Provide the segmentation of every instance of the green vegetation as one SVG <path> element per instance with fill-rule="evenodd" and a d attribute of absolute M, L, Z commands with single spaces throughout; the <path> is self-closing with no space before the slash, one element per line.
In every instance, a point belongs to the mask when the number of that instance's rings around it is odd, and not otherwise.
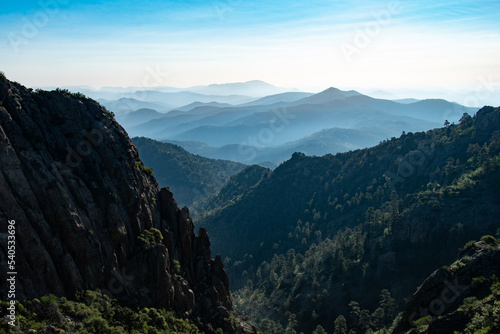
<path fill-rule="evenodd" d="M 205 200 L 195 204 L 194 208 L 204 213 L 201 217 L 209 215 L 222 210 L 228 206 L 235 204 L 238 200 L 242 198 L 244 194 L 251 192 L 263 181 L 271 175 L 271 171 L 269 169 L 256 165 L 246 167 L 242 172 L 232 176 L 229 180 L 216 195 L 210 197 Z"/>
<path fill-rule="evenodd" d="M 148 166 L 153 167 L 155 176 L 160 187 L 169 187 L 174 194 L 177 203 L 181 206 L 188 205 L 193 218 L 202 210 L 207 211 L 211 209 L 203 208 L 203 204 L 193 207 L 193 203 L 202 199 L 208 196 L 216 194 L 229 179 L 233 175 L 245 168 L 245 165 L 231 161 L 211 159 L 189 153 L 178 145 L 156 141 L 151 139 L 141 137 L 132 139 L 134 143 L 137 147 L 142 161 Z"/>
<path fill-rule="evenodd" d="M 163 236 L 159 230 L 155 228 L 151 228 L 147 230 L 144 230 L 138 237 L 138 239 L 147 245 L 156 245 L 161 243 L 163 239 Z"/>
<path fill-rule="evenodd" d="M 106 107 L 102 106 L 101 107 L 104 111 L 107 116 L 113 120 L 115 120 L 115 113 L 107 109 Z"/>
<path fill-rule="evenodd" d="M 475 246 L 476 242 L 475 240 L 471 240 L 469 241 L 468 241 L 462 249 L 462 251 L 464 251 L 474 246 Z"/>
<path fill-rule="evenodd" d="M 481 236 L 481 241 L 485 242 L 485 243 L 493 245 L 497 245 L 498 243 L 497 239 L 494 237 L 490 235 L 486 235 L 482 237 Z"/>
<path fill-rule="evenodd" d="M 474 117 L 464 116 L 460 124 L 420 133 L 406 133 L 399 138 L 385 141 L 372 148 L 322 157 L 308 157 L 298 153 L 267 175 L 244 184 L 255 171 L 246 170 L 231 179 L 231 184 L 223 189 L 205 205 L 211 212 L 199 222 L 210 230 L 213 252 L 224 254 L 236 307 L 259 325 L 263 333 L 272 333 L 290 327 L 290 315 L 294 314 L 298 325 L 296 331 L 313 332 L 319 325 L 329 333 L 335 331 L 331 317 L 344 316 L 349 330 L 356 326 L 347 307 L 351 301 L 358 302 L 365 328 L 374 331 L 390 326 L 390 320 L 382 321 L 378 292 L 391 288 L 391 297 L 397 300 L 407 299 L 433 270 L 455 261 L 457 250 L 472 238 L 478 239 L 484 234 L 494 235 L 498 228 L 500 185 L 500 134 L 498 121 L 500 109 L 485 107 Z M 448 268 L 449 273 L 460 273 L 467 263 L 459 260 Z M 464 251 L 474 246 L 473 242 L 465 246 Z M 492 238 L 487 238 L 493 248 Z"/>
<path fill-rule="evenodd" d="M 56 88 L 55 91 L 61 93 L 69 95 L 76 99 L 81 100 L 92 100 L 88 98 L 82 93 L 80 92 L 72 92 L 67 89 Z"/>
<path fill-rule="evenodd" d="M 119 334 L 123 333 L 146 334 L 164 334 L 183 333 L 196 334 L 201 333 L 191 321 L 177 318 L 173 313 L 162 309 L 149 308 L 133 309 L 122 306 L 116 301 L 99 292 L 91 291 L 78 292 L 74 301 L 50 295 L 21 303 L 16 302 L 16 332 L 26 332 L 30 330 L 43 331 L 50 327 L 56 332 L 82 334 Z M 0 301 L 0 333 L 12 333 L 12 327 L 8 325 L 6 316 L 9 303 Z"/>
<path fill-rule="evenodd" d="M 151 168 L 145 167 L 142 161 L 136 161 L 135 164 L 135 168 L 140 171 L 142 171 L 147 174 L 151 176 L 153 175 L 153 169 Z"/>
<path fill-rule="evenodd" d="M 421 332 L 426 330 L 431 322 L 432 321 L 432 317 L 430 315 L 421 318 L 415 321 L 414 322 L 416 326 L 417 331 Z"/>
<path fill-rule="evenodd" d="M 71 96 L 73 98 L 82 101 L 86 101 L 98 104 L 96 101 L 88 97 L 84 94 L 80 92 L 72 92 L 67 89 L 63 89 L 59 87 L 55 89 L 56 92 Z M 99 105 L 99 106 L 104 112 L 107 116 L 113 120 L 115 120 L 115 114 L 111 111 L 109 111 L 106 107 Z M 48 93 L 45 91 L 40 89 L 36 89 L 35 92 L 38 94 Z"/>
<path fill-rule="evenodd" d="M 500 333 L 500 283 L 495 275 L 488 279 L 483 278 L 479 279 L 481 285 L 488 284 L 490 285 L 491 294 L 481 299 L 474 296 L 465 298 L 459 310 L 467 313 L 470 319 L 470 320 L 463 332 L 465 334 L 490 333 Z M 455 334 L 461 334 L 461 333 L 455 330 Z"/>

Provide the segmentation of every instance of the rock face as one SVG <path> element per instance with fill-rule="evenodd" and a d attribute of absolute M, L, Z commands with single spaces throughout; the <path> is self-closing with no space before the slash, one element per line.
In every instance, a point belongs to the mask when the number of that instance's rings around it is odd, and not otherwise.
<path fill-rule="evenodd" d="M 140 161 L 137 150 L 122 127 L 113 120 L 113 115 L 91 99 L 64 91 L 33 91 L 0 76 L 0 196 L 0 244 L 2 269 L 7 267 L 7 222 L 15 219 L 16 233 L 16 260 L 17 282 L 16 299 L 20 300 L 51 294 L 71 296 L 75 291 L 85 289 L 100 289 L 113 297 L 132 305 L 161 307 L 175 311 L 181 316 L 200 318 L 202 329 L 209 333 L 220 327 L 227 333 L 243 331 L 227 319 L 232 307 L 227 278 L 220 256 L 211 259 L 209 238 L 206 229 L 200 229 L 197 236 L 187 208 L 179 209 L 169 189 L 159 189 L 156 180 Z M 141 241 L 140 236 L 159 229 L 162 237 L 150 242 Z M 1 295 L 6 297 L 6 287 L 3 279 Z"/>
<path fill-rule="evenodd" d="M 474 314 L 460 308 L 466 297 L 483 297 L 490 293 L 488 288 L 474 282 L 474 278 L 488 278 L 500 275 L 500 247 L 494 244 L 490 244 L 480 241 L 462 250 L 457 261 L 447 268 L 441 268 L 432 273 L 420 286 L 407 304 L 401 319 L 392 334 L 411 333 L 453 333 L 457 330 L 462 333 Z M 419 319 L 430 316 L 428 326 L 421 330 L 415 327 Z"/>

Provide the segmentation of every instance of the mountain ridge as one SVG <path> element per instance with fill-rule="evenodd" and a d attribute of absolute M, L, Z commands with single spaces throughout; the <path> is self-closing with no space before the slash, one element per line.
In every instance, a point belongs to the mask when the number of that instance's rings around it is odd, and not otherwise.
<path fill-rule="evenodd" d="M 209 212 L 198 220 L 202 225 L 213 229 L 212 242 L 214 249 L 225 249 L 225 261 L 235 298 L 235 305 L 269 333 L 298 323 L 297 331 L 312 332 L 319 324 L 328 331 L 333 331 L 332 317 L 345 317 L 348 327 L 360 333 L 389 327 L 394 318 L 382 316 L 385 311 L 395 316 L 393 306 L 378 307 L 380 294 L 386 302 L 392 298 L 399 306 L 432 271 L 452 261 L 456 256 L 456 250 L 472 238 L 497 233 L 500 195 L 498 187 L 500 162 L 500 108 L 483 107 L 472 117 L 464 113 L 457 124 L 424 132 L 408 133 L 382 142 L 374 147 L 319 157 L 309 157 L 297 152 L 252 189 L 230 197 L 219 196 L 206 203 Z M 352 320 L 349 314 L 363 312 L 364 321 Z M 238 174 L 232 180 L 244 180 L 244 175 Z M 230 189 L 239 188 L 237 181 Z"/>

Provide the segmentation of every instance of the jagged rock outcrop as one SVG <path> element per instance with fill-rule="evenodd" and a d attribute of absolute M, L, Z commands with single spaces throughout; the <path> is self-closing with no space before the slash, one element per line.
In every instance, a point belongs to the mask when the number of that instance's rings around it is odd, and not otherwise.
<path fill-rule="evenodd" d="M 483 284 L 478 284 L 478 278 L 487 280 L 494 276 L 500 277 L 500 249 L 499 245 L 484 242 L 480 241 L 467 247 L 460 252 L 458 260 L 448 267 L 441 268 L 433 272 L 420 286 L 407 304 L 401 318 L 392 334 L 411 333 L 452 333 L 456 331 L 463 332 L 466 326 L 470 321 L 474 313 L 460 308 L 466 297 L 478 297 L 482 298 L 491 293 L 488 286 Z M 422 326 L 422 329 L 417 328 L 421 318 L 428 317 L 428 326 Z"/>
<path fill-rule="evenodd" d="M 163 307 L 174 311 L 181 316 L 200 318 L 202 330 L 210 333 L 221 327 L 227 333 L 246 332 L 228 320 L 232 306 L 227 277 L 220 256 L 211 259 L 209 235 L 205 229 L 200 229 L 197 236 L 187 208 L 179 209 L 169 189 L 158 189 L 157 182 L 140 160 L 137 150 L 122 127 L 113 120 L 112 114 L 96 102 L 81 95 L 59 90 L 50 92 L 30 90 L 1 76 L 0 81 L 0 250 L 2 268 L 7 268 L 7 222 L 15 219 L 16 233 L 16 259 L 17 283 L 16 298 L 20 300 L 51 294 L 71 296 L 75 291 L 85 289 L 100 289 L 113 297 L 133 305 Z M 161 232 L 161 237 L 151 242 L 142 241 L 140 236 L 150 232 L 154 235 L 155 229 Z M 1 296 L 6 296 L 5 280 L 2 280 Z"/>

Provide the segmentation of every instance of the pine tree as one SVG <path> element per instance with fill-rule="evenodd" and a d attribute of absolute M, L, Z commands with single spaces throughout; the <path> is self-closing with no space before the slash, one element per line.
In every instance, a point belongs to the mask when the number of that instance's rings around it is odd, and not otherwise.
<path fill-rule="evenodd" d="M 334 334 L 347 334 L 347 323 L 345 318 L 343 315 L 339 315 L 334 322 Z"/>

